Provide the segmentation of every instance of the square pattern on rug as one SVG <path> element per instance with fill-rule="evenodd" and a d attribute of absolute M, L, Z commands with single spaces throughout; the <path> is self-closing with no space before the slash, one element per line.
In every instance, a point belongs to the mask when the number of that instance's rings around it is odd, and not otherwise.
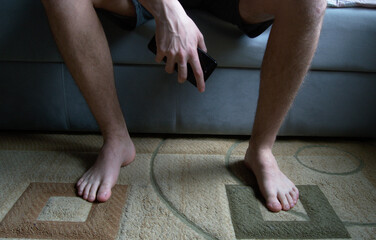
<path fill-rule="evenodd" d="M 50 197 L 37 219 L 39 221 L 57 221 L 80 222 L 84 222 L 86 221 L 92 207 L 92 203 L 89 202 L 81 198 L 75 197 Z"/>
<path fill-rule="evenodd" d="M 345 227 L 332 208 L 325 196 L 317 186 L 313 185 L 303 185 L 297 186 L 300 193 L 300 199 L 308 216 L 308 221 L 268 221 L 263 219 L 255 192 L 250 186 L 238 185 L 226 185 L 226 190 L 229 202 L 230 210 L 234 228 L 237 239 L 259 238 L 263 239 L 267 238 L 284 239 L 291 238 L 308 239 L 317 238 L 315 239 L 330 238 L 351 238 Z"/>
<path fill-rule="evenodd" d="M 116 185 L 112 190 L 112 195 L 111 199 L 104 203 L 90 203 L 76 197 L 75 189 L 75 185 L 70 183 L 31 183 L 4 218 L 0 224 L 0 237 L 13 238 L 48 238 L 81 239 L 113 239 L 117 236 L 122 210 L 126 201 L 127 185 Z"/>

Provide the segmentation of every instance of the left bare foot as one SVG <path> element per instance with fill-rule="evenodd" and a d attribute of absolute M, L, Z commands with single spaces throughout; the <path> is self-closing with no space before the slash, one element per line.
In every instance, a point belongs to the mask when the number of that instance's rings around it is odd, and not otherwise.
<path fill-rule="evenodd" d="M 261 192 L 266 201 L 266 205 L 269 210 L 274 212 L 278 212 L 281 210 L 287 211 L 295 206 L 298 200 L 299 196 L 299 192 L 295 185 L 281 172 L 273 155 L 271 150 L 263 150 L 255 151 L 250 146 L 247 150 L 245 157 L 245 164 L 255 175 Z"/>

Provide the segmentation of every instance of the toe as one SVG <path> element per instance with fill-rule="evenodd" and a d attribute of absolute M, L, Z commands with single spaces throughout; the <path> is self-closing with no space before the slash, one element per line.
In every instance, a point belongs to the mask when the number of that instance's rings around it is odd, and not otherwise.
<path fill-rule="evenodd" d="M 273 212 L 278 212 L 282 210 L 282 207 L 280 203 L 277 198 L 278 197 L 270 197 L 267 201 L 266 205 L 269 210 Z"/>
<path fill-rule="evenodd" d="M 106 183 L 102 183 L 100 187 L 99 188 L 97 196 L 97 200 L 100 202 L 105 202 L 110 198 L 111 194 L 111 185 Z"/>
<path fill-rule="evenodd" d="M 76 185 L 78 187 L 80 187 L 82 183 L 84 183 L 87 177 L 88 173 L 89 172 L 85 172 L 84 176 L 83 174 L 82 176 L 79 180 Z"/>
<path fill-rule="evenodd" d="M 93 184 L 90 190 L 89 197 L 88 196 L 88 201 L 92 202 L 95 201 L 98 188 L 99 184 L 99 182 L 97 182 Z"/>
<path fill-rule="evenodd" d="M 294 207 L 295 204 L 293 199 L 290 194 L 291 193 L 287 193 L 286 196 L 286 198 L 289 204 L 290 208 L 290 209 Z"/>
<path fill-rule="evenodd" d="M 292 193 L 293 195 L 293 199 L 296 205 L 297 200 L 298 202 L 299 196 L 299 190 L 295 187 L 294 186 Z"/>
<path fill-rule="evenodd" d="M 278 198 L 282 206 L 282 208 L 285 212 L 286 211 L 290 209 L 290 205 L 287 199 L 285 194 L 278 194 Z"/>
<path fill-rule="evenodd" d="M 298 200 L 297 194 L 293 191 L 292 191 L 289 193 L 294 204 L 295 206 L 297 203 L 297 198 Z"/>
<path fill-rule="evenodd" d="M 87 200 L 89 195 L 90 191 L 92 185 L 91 184 L 87 184 L 84 191 L 83 195 L 83 199 Z"/>
<path fill-rule="evenodd" d="M 80 187 L 80 186 L 84 180 L 83 178 L 84 177 L 80 178 L 76 185 L 77 188 Z"/>
<path fill-rule="evenodd" d="M 87 184 L 87 182 L 85 181 L 83 181 L 78 188 L 78 195 L 81 196 L 82 196 L 85 188 Z"/>

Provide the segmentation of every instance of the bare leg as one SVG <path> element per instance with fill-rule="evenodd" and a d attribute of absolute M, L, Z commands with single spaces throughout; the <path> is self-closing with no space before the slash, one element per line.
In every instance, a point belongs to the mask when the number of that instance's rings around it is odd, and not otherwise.
<path fill-rule="evenodd" d="M 272 0 L 240 0 L 240 12 L 243 19 L 250 23 L 254 23 L 270 19 L 273 15 L 275 19 L 268 42 L 261 70 L 261 77 L 258 104 L 252 133 L 245 159 L 245 165 L 255 173 L 261 191 L 266 201 L 267 208 L 272 211 L 288 210 L 296 204 L 299 196 L 298 188 L 280 171 L 272 152 L 272 148 L 281 124 L 291 105 L 308 69 L 317 46 L 326 4 L 325 0 L 301 0 L 297 1 L 289 0 L 282 1 Z"/>
<path fill-rule="evenodd" d="M 103 202 L 108 200 L 111 195 L 111 188 L 116 184 L 120 170 L 120 167 L 131 163 L 135 157 L 135 149 L 132 141 L 129 136 L 125 121 L 122 114 L 118 100 L 115 87 L 112 62 L 108 45 L 103 29 L 95 11 L 94 6 L 102 7 L 101 1 L 77 0 L 43 0 L 51 28 L 57 44 L 66 64 L 87 102 L 103 134 L 104 144 L 95 163 L 81 178 L 77 184 L 78 194 L 90 202 L 97 200 Z M 129 1 L 106 1 L 112 4 L 108 7 L 117 9 L 117 13 L 130 15 L 134 14 L 134 7 Z M 114 2 L 122 3 L 121 7 L 115 7 Z"/>

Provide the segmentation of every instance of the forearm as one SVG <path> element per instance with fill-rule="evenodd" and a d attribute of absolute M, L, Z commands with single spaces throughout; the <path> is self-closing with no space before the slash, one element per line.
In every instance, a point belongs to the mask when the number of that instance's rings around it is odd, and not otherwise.
<path fill-rule="evenodd" d="M 178 0 L 139 0 L 139 1 L 154 17 L 157 24 L 162 23 L 172 25 L 174 25 L 171 23 L 173 19 L 178 19 L 179 17 L 186 16 L 186 12 L 185 11 Z M 177 26 L 173 26 L 171 27 L 175 27 Z"/>

